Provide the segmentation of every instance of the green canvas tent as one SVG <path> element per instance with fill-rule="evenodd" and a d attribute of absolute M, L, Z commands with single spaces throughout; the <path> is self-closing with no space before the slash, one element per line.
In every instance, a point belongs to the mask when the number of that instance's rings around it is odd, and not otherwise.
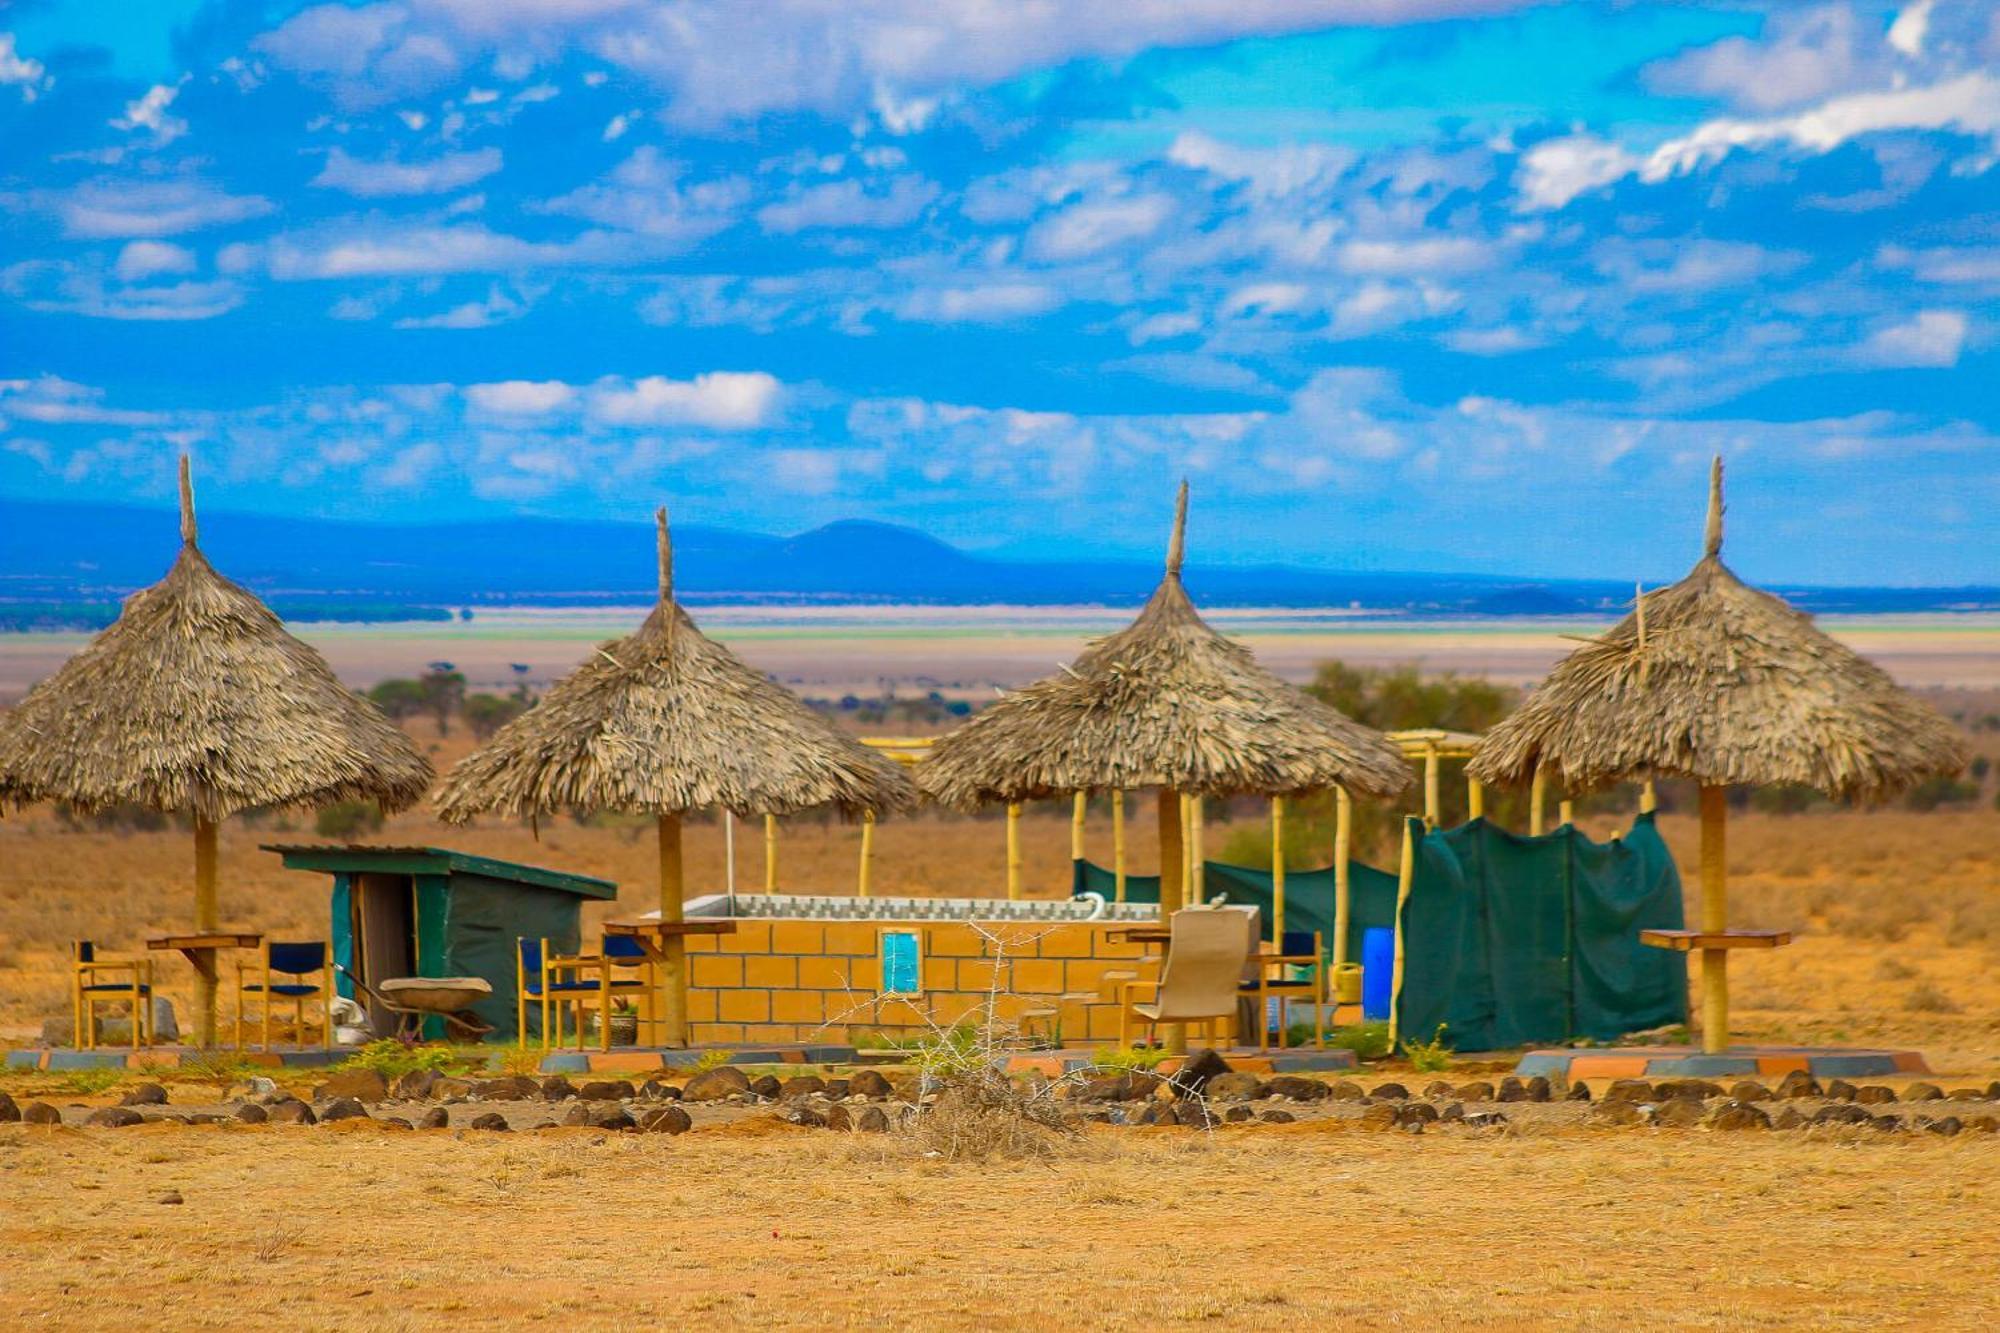
<path fill-rule="evenodd" d="M 580 947 L 580 907 L 585 900 L 616 900 L 617 886 L 610 881 L 433 847 L 266 845 L 263 850 L 279 853 L 286 868 L 332 874 L 330 937 L 334 959 L 347 972 L 337 974 L 336 988 L 343 997 L 356 998 L 349 972 L 370 986 L 392 977 L 481 977 L 492 985 L 493 993 L 472 1009 L 494 1028 L 493 1041 L 516 1038 L 516 938 L 547 938 L 552 951 L 574 955 Z M 394 1030 L 394 1017 L 370 1012 L 371 1025 L 383 1036 Z"/>
<path fill-rule="evenodd" d="M 1678 957 L 1638 944 L 1640 928 L 1680 929 L 1685 919 L 1679 874 L 1650 814 L 1642 814 L 1624 837 L 1597 844 L 1569 824 L 1539 837 L 1518 836 L 1481 818 L 1449 830 L 1425 830 L 1421 820 L 1412 820 L 1414 861 L 1411 891 L 1402 915 L 1403 983 L 1396 999 L 1398 1033 L 1427 1041 L 1442 1023 L 1447 1044 L 1465 1051 L 1590 1039 L 1600 1040 L 1687 1020 L 1686 986 Z M 1348 958 L 1360 959 L 1365 929 L 1396 926 L 1397 875 L 1351 861 Z M 1332 954 L 1334 871 L 1287 871 L 1286 930 L 1318 930 Z M 1204 880 L 1209 897 L 1259 907 L 1269 921 L 1273 896 L 1270 872 L 1207 861 Z M 1073 862 L 1073 890 L 1113 897 L 1113 872 L 1081 859 Z M 1158 877 L 1127 875 L 1126 901 L 1158 902 Z"/>

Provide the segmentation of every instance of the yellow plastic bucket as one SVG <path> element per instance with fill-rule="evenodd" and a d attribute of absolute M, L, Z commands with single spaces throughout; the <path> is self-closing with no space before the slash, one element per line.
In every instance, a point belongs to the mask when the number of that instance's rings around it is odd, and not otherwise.
<path fill-rule="evenodd" d="M 1332 975 L 1332 993 L 1335 1002 L 1341 1004 L 1359 1004 L 1362 998 L 1363 968 L 1359 963 L 1348 962 L 1335 965 Z"/>

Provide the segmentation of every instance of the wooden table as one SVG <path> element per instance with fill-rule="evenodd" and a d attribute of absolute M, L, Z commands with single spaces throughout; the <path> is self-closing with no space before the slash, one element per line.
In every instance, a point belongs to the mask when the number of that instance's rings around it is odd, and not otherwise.
<path fill-rule="evenodd" d="M 1644 945 L 1684 952 L 1714 949 L 1758 948 L 1769 949 L 1788 945 L 1793 938 L 1789 931 L 1774 930 L 1766 931 L 1738 930 L 1712 931 L 1653 929 L 1641 929 L 1640 940 Z"/>
<path fill-rule="evenodd" d="M 723 935 L 736 933 L 739 924 L 732 918 L 700 918 L 676 921 L 654 918 L 607 920 L 601 924 L 604 935 L 634 938 L 638 942 L 649 960 L 656 964 L 666 962 L 668 941 L 681 941 L 696 935 Z M 645 995 L 647 1009 L 654 1012 L 641 1015 L 641 1024 L 657 1029 L 665 1020 L 657 1011 L 657 997 L 649 986 Z M 604 1031 L 608 1050 L 608 1018 L 600 1018 Z M 609 1004 L 608 968 L 605 1003 Z"/>
<path fill-rule="evenodd" d="M 218 931 L 154 937 L 145 941 L 149 950 L 172 950 L 181 952 L 207 981 L 215 983 L 219 978 L 216 956 L 220 950 L 231 949 L 258 948 L 265 939 L 260 932 Z"/>
<path fill-rule="evenodd" d="M 206 931 L 149 938 L 146 942 L 148 950 L 179 951 L 192 964 L 205 985 L 203 997 L 205 1012 L 195 1015 L 197 1042 L 213 1046 L 215 1039 L 214 999 L 219 980 L 217 953 L 223 950 L 261 948 L 265 938 L 261 933 L 244 931 Z"/>

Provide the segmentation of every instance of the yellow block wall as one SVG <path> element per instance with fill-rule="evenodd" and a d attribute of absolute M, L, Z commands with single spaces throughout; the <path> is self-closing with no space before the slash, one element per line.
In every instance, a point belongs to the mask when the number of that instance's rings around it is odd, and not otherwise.
<path fill-rule="evenodd" d="M 1106 971 L 1135 971 L 1149 980 L 1158 976 L 1152 965 L 1138 965 L 1147 947 L 1110 940 L 1117 923 L 985 924 L 992 942 L 967 923 L 742 920 L 733 935 L 688 937 L 690 1038 L 695 1044 L 844 1043 L 864 1031 L 908 1036 L 928 1030 L 931 1022 L 947 1027 L 984 1007 L 997 968 L 1001 969 L 999 1015 L 1011 1021 L 1023 1009 L 1054 1007 L 1057 996 L 1074 991 L 1116 997 L 1103 979 Z M 889 930 L 919 933 L 923 992 L 906 998 L 879 994 L 881 934 Z M 1061 1008 L 1064 1040 L 1116 1038 L 1118 1026 L 1117 1006 L 1071 1004 Z"/>

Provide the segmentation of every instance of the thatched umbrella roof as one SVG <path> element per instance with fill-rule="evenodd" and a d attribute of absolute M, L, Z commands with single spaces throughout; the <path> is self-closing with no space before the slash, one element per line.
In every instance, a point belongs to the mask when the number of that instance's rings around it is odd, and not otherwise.
<path fill-rule="evenodd" d="M 463 822 L 482 810 L 529 817 L 563 809 L 675 814 L 719 807 L 741 815 L 782 814 L 831 805 L 850 815 L 893 812 L 914 803 L 915 791 L 899 766 L 839 732 L 828 720 L 704 635 L 673 599 L 671 543 L 664 509 L 659 511 L 660 599 L 637 633 L 604 644 L 541 700 L 450 771 L 440 791 L 438 810 L 446 821 Z"/>
<path fill-rule="evenodd" d="M 49 801 L 90 809 L 126 804 L 189 813 L 210 824 L 244 808 L 366 799 L 396 810 L 417 802 L 434 776 L 429 763 L 404 733 L 365 699 L 341 684 L 318 652 L 292 636 L 259 598 L 218 573 L 199 550 L 187 459 L 181 466 L 183 548 L 164 580 L 129 597 L 118 619 L 0 719 L 0 806 Z"/>
<path fill-rule="evenodd" d="M 1674 776 L 1706 785 L 1804 784 L 1836 797 L 1878 798 L 1935 774 L 1955 772 L 1967 761 L 1961 738 L 1945 717 L 1896 686 L 1885 672 L 1816 628 L 1810 617 L 1771 594 L 1747 586 L 1722 562 L 1722 464 L 1718 457 L 1712 469 L 1704 556 L 1683 580 L 1638 598 L 1633 613 L 1558 664 L 1518 711 L 1489 731 L 1468 773 L 1479 780 L 1506 784 L 1528 782 L 1539 764 L 1562 789 L 1579 792 L 1630 777 Z"/>
<path fill-rule="evenodd" d="M 1359 795 L 1392 796 L 1411 784 L 1410 768 L 1394 743 L 1261 668 L 1247 649 L 1223 637 L 1202 620 L 1181 583 L 1188 488 L 1181 486 L 1163 580 L 1132 625 L 1087 647 L 1069 668 L 1004 697 L 937 742 L 917 770 L 919 785 L 941 803 L 964 808 L 1078 792 L 1158 788 L 1196 795 L 1293 795 L 1341 786 Z"/>

